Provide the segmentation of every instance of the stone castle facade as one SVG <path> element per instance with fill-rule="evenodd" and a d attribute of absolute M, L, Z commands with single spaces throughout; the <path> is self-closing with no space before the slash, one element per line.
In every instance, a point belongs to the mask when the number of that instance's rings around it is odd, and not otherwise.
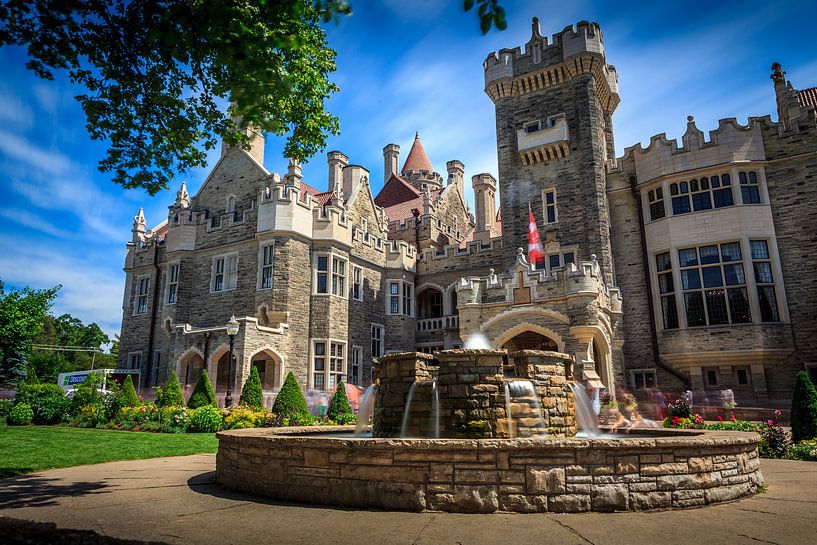
<path fill-rule="evenodd" d="M 266 390 L 273 391 L 291 370 L 304 387 L 328 391 L 340 380 L 365 386 L 371 379 L 372 360 L 390 352 L 439 350 L 459 347 L 480 332 L 494 348 L 555 350 L 573 355 L 584 378 L 608 387 L 714 390 L 730 388 L 754 404 L 767 404 L 791 389 L 797 369 L 817 369 L 817 258 L 811 250 L 817 237 L 817 91 L 795 91 L 777 64 L 771 74 L 778 105 L 777 123 L 768 116 L 750 119 L 745 126 L 729 118 L 705 136 L 691 119 L 681 143 L 657 135 L 646 149 L 637 144 L 615 158 L 612 116 L 619 101 L 618 74 L 607 61 L 599 25 L 582 22 L 547 39 L 534 19 L 532 37 L 524 48 L 504 49 L 489 55 L 484 64 L 486 92 L 495 105 L 499 180 L 485 173 L 470 177 L 476 199 L 473 214 L 464 198 L 465 165 L 449 160 L 445 177 L 433 169 L 418 135 L 401 168 L 399 145 L 384 147 L 384 187 L 374 196 L 369 171 L 339 151 L 329 152 L 327 191 L 306 184 L 297 161 L 291 161 L 284 176 L 264 169 L 264 136 L 251 132 L 251 150 L 224 147 L 221 157 L 195 197 L 182 185 L 164 223 L 148 231 L 142 211 L 134 220 L 132 241 L 128 245 L 120 354 L 122 366 L 141 368 L 143 387 L 162 383 L 172 370 L 189 385 L 205 367 L 219 390 L 239 391 L 253 365 L 258 366 Z M 543 262 L 527 263 L 528 208 L 536 218 L 546 254 Z M 233 314 L 242 325 L 235 338 L 233 376 L 228 377 L 226 322 Z"/>

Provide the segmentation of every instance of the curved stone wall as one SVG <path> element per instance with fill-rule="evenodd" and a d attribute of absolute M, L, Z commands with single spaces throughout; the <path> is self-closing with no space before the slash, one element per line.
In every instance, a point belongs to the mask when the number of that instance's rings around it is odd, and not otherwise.
<path fill-rule="evenodd" d="M 634 435 L 628 439 L 517 439 L 513 440 L 425 439 L 375 439 L 320 436 L 315 434 L 349 431 L 349 428 L 314 427 L 310 428 L 272 428 L 220 431 L 216 481 L 223 488 L 289 501 L 416 511 L 428 510 L 467 513 L 487 513 L 499 511 L 540 512 L 631 511 L 694 507 L 735 500 L 756 493 L 763 483 L 757 449 L 759 436 L 753 433 L 668 430 L 648 430 L 659 438 Z"/>

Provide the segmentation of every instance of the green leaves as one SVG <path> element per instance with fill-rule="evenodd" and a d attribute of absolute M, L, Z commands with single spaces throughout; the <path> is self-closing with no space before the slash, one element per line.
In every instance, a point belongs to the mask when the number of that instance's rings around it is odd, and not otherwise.
<path fill-rule="evenodd" d="M 494 25 L 498 30 L 506 30 L 507 26 L 507 21 L 505 11 L 499 4 L 499 0 L 478 0 L 479 6 L 477 11 L 480 22 L 480 29 L 483 34 L 487 34 Z M 471 10 L 475 4 L 475 0 L 464 0 L 463 9 L 467 12 Z"/>

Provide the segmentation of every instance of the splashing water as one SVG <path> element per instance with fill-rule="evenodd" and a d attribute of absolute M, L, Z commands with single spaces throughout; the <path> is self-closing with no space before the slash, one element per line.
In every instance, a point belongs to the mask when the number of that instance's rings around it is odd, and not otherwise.
<path fill-rule="evenodd" d="M 510 438 L 515 438 L 519 429 L 518 422 L 516 431 L 512 422 L 523 418 L 528 420 L 534 419 L 536 424 L 530 425 L 529 423 L 525 425 L 525 429 L 528 430 L 528 435 L 547 435 L 547 426 L 544 419 L 544 413 L 537 393 L 533 384 L 530 380 L 514 380 L 505 382 L 504 386 L 505 392 L 506 415 L 508 422 L 508 433 Z M 521 415 L 513 416 L 512 410 L 513 406 L 511 402 L 512 398 L 521 398 L 526 399 L 530 408 L 525 414 Z"/>
<path fill-rule="evenodd" d="M 601 433 L 598 423 L 598 419 L 593 410 L 591 402 L 583 386 L 575 382 L 570 382 L 569 386 L 573 394 L 578 431 L 588 437 L 599 437 Z"/>
<path fill-rule="evenodd" d="M 490 343 L 488 339 L 484 334 L 480 332 L 476 332 L 468 337 L 465 343 L 465 348 L 471 350 L 491 349 Z"/>
<path fill-rule="evenodd" d="M 431 436 L 434 438 L 440 438 L 440 421 L 439 398 L 439 393 L 437 389 L 437 378 L 429 381 L 415 381 L 410 388 L 406 401 L 401 427 L 400 438 L 409 438 L 408 431 L 411 419 L 411 407 L 418 385 L 427 384 L 431 384 L 431 391 L 432 407 L 430 415 L 430 422 Z"/>
<path fill-rule="evenodd" d="M 366 389 L 362 398 L 359 408 L 356 427 L 354 434 L 355 437 L 361 437 L 364 435 L 366 428 L 373 413 L 375 395 L 374 395 L 376 388 L 375 384 L 371 384 Z"/>

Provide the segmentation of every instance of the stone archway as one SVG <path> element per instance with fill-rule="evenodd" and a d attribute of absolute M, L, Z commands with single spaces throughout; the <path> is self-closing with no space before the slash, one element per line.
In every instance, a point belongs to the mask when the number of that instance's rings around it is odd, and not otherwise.
<path fill-rule="evenodd" d="M 237 389 L 237 377 L 239 373 L 237 358 L 235 352 L 233 355 L 232 376 L 228 379 L 228 370 L 229 350 L 222 353 L 217 359 L 214 356 L 215 368 L 215 380 L 212 381 L 214 387 L 217 392 L 222 392 L 227 390 L 228 381 L 231 380 L 233 394 Z"/>
<path fill-rule="evenodd" d="M 263 390 L 269 390 L 281 387 L 283 378 L 283 362 L 281 357 L 271 349 L 265 347 L 254 354 L 250 357 L 250 365 L 257 368 L 261 379 Z"/>
<path fill-rule="evenodd" d="M 179 377 L 181 384 L 184 388 L 193 387 L 197 383 L 202 372 L 205 368 L 205 362 L 203 356 L 197 351 L 190 351 L 180 358 L 179 369 Z"/>
<path fill-rule="evenodd" d="M 523 350 L 537 350 L 558 351 L 558 346 L 556 341 L 547 336 L 535 331 L 530 330 L 526 330 L 517 334 L 503 343 L 500 347 L 512 352 Z"/>

